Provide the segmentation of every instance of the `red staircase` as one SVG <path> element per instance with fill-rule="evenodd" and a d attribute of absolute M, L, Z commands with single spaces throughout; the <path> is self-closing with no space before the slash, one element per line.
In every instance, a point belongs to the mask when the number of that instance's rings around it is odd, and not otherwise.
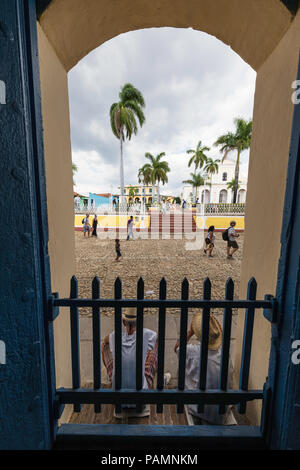
<path fill-rule="evenodd" d="M 172 234 L 177 233 L 191 233 L 196 232 L 196 224 L 195 220 L 196 212 L 194 211 L 176 212 L 172 212 L 164 214 L 152 211 L 150 214 L 149 232 L 156 234 L 168 233 Z"/>

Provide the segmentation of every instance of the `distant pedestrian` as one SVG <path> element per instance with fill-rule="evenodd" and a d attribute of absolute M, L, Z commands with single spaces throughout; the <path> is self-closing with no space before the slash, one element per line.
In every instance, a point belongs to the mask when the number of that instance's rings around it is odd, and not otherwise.
<path fill-rule="evenodd" d="M 205 246 L 204 251 L 205 255 L 207 253 L 209 258 L 212 258 L 212 253 L 214 246 L 215 240 L 215 236 L 214 232 L 215 228 L 214 226 L 210 226 L 208 230 L 208 233 L 206 238 L 205 239 Z"/>
<path fill-rule="evenodd" d="M 120 249 L 120 241 L 119 239 L 115 239 L 115 248 L 117 256 L 116 257 L 116 261 L 119 261 L 122 255 Z"/>
<path fill-rule="evenodd" d="M 90 215 L 86 214 L 86 217 L 82 219 L 83 228 L 84 234 L 85 237 L 86 233 L 88 233 L 88 238 L 90 235 L 90 227 L 91 229 L 89 222 L 89 216 Z"/>
<path fill-rule="evenodd" d="M 230 259 L 232 258 L 234 253 L 239 249 L 239 246 L 235 239 L 239 237 L 239 234 L 237 234 L 235 229 L 236 223 L 235 221 L 231 221 L 230 223 L 230 227 L 228 228 L 228 232 L 227 251 L 227 258 Z M 231 250 L 232 248 L 232 252 Z"/>
<path fill-rule="evenodd" d="M 132 239 L 134 239 L 133 232 L 133 227 L 134 223 L 133 216 L 130 216 L 130 218 L 127 223 L 127 231 L 128 235 L 127 236 L 127 240 L 129 240 L 131 236 Z"/>
<path fill-rule="evenodd" d="M 114 197 L 113 202 L 113 207 L 115 210 L 116 206 L 116 200 Z"/>
<path fill-rule="evenodd" d="M 182 205 L 182 209 L 185 209 L 186 205 L 186 201 L 184 200 L 183 199 Z"/>
<path fill-rule="evenodd" d="M 92 225 L 93 228 L 92 235 L 93 236 L 97 237 L 97 229 L 98 221 L 97 216 L 95 213 Z"/>

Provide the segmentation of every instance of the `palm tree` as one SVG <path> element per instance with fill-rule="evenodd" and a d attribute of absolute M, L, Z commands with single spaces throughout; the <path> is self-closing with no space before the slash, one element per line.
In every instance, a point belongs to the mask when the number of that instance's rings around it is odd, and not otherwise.
<path fill-rule="evenodd" d="M 145 157 L 150 160 L 152 189 L 152 194 L 154 198 L 155 183 L 157 182 L 157 201 L 159 204 L 159 184 L 161 181 L 163 185 L 168 182 L 167 174 L 170 170 L 168 163 L 165 161 L 161 161 L 161 158 L 165 156 L 165 152 L 161 153 L 155 157 L 151 154 L 147 152 L 145 153 Z"/>
<path fill-rule="evenodd" d="M 206 162 L 208 158 L 205 153 L 205 152 L 209 152 L 210 148 L 206 146 L 202 146 L 202 144 L 201 140 L 200 140 L 197 145 L 196 149 L 195 150 L 193 149 L 187 150 L 187 153 L 192 155 L 189 161 L 188 166 L 190 167 L 193 163 L 195 166 L 194 174 L 195 172 L 195 175 L 198 168 L 202 168 Z M 194 198 L 197 199 L 197 197 Z"/>
<path fill-rule="evenodd" d="M 133 201 L 131 200 L 134 199 L 137 193 L 137 189 L 136 187 L 132 187 L 132 185 L 129 189 L 128 198 L 129 196 L 129 201 Z"/>
<path fill-rule="evenodd" d="M 112 104 L 110 110 L 110 121 L 113 134 L 120 140 L 120 189 L 121 193 L 120 200 L 122 203 L 124 199 L 124 174 L 123 151 L 123 143 L 126 138 L 130 140 L 133 134 L 137 134 L 138 128 L 137 119 L 141 127 L 145 121 L 143 110 L 145 103 L 142 93 L 131 84 L 127 82 L 122 88 L 119 94 L 120 101 Z"/>
<path fill-rule="evenodd" d="M 75 174 L 78 170 L 78 168 L 76 164 L 72 163 L 72 168 L 73 182 L 73 186 L 77 184 L 75 182 L 74 179 Z"/>
<path fill-rule="evenodd" d="M 198 191 L 199 187 L 204 185 L 204 180 L 203 176 L 199 173 L 198 174 L 192 173 L 190 173 L 191 177 L 191 179 L 182 181 L 184 184 L 188 184 L 195 188 L 196 194 L 196 200 L 198 197 Z"/>
<path fill-rule="evenodd" d="M 204 170 L 209 176 L 210 174 L 210 203 L 211 201 L 212 183 L 212 175 L 218 173 L 219 168 L 218 164 L 220 161 L 219 159 L 213 160 L 211 157 L 207 158 L 205 168 L 204 166 Z"/>
<path fill-rule="evenodd" d="M 229 152 L 237 150 L 237 155 L 235 169 L 235 179 L 234 177 L 235 184 L 234 189 L 233 202 L 236 203 L 237 197 L 239 174 L 240 156 L 242 152 L 250 147 L 252 134 L 252 120 L 247 121 L 241 118 L 235 118 L 234 121 L 236 128 L 234 133 L 230 132 L 226 134 L 220 136 L 214 144 L 216 146 L 220 147 L 220 151 L 224 154 L 222 160 L 223 163 Z"/>
<path fill-rule="evenodd" d="M 202 142 L 200 140 L 197 145 L 196 150 L 191 149 L 186 151 L 188 154 L 192 154 L 188 164 L 189 168 L 194 162 L 195 168 L 195 175 L 197 170 L 200 166 L 200 170 L 203 167 L 206 162 L 208 157 L 204 154 L 210 150 L 210 148 L 206 146 L 202 146 Z"/>
<path fill-rule="evenodd" d="M 139 183 L 142 183 L 142 194 L 143 196 L 143 192 L 144 186 L 148 186 L 152 181 L 152 172 L 151 165 L 147 163 L 148 164 L 144 164 L 138 171 L 138 179 Z M 144 204 L 146 200 L 146 195 L 144 193 Z"/>
<path fill-rule="evenodd" d="M 235 178 L 234 178 L 229 182 L 227 184 L 227 188 L 228 190 L 232 190 L 234 193 L 235 187 Z M 237 191 L 240 187 L 240 181 L 239 180 L 237 187 Z"/>

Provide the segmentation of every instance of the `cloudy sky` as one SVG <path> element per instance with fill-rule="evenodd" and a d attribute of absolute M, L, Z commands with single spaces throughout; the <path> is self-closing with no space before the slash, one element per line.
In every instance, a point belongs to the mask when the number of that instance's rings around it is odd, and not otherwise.
<path fill-rule="evenodd" d="M 118 192 L 119 180 L 119 141 L 111 132 L 109 117 L 109 110 L 112 103 L 117 101 L 121 86 L 129 81 L 142 92 L 146 103 L 145 111 L 146 121 L 135 137 L 125 143 L 124 157 L 125 165 L 125 184 L 137 184 L 137 171 L 145 162 L 145 151 L 155 155 L 164 151 L 171 170 L 168 185 L 162 188 L 162 193 L 179 195 L 183 180 L 188 178 L 191 170 L 187 165 L 188 160 L 187 149 L 195 149 L 199 140 L 211 148 L 209 155 L 214 158 L 219 158 L 218 149 L 212 145 L 219 135 L 234 129 L 233 118 L 240 116 L 246 119 L 252 118 L 256 73 L 235 52 L 214 37 L 191 29 L 155 28 L 123 34 L 105 43 L 91 53 L 69 72 L 69 87 L 71 122 L 72 155 L 73 161 L 78 167 L 75 190 L 81 193 L 96 192 Z M 242 159 L 241 172 L 247 173 L 248 153 L 244 152 Z"/>

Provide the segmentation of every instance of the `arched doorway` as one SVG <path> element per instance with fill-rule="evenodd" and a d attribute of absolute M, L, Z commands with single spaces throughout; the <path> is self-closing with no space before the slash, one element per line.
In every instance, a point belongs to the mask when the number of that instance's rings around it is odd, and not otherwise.
<path fill-rule="evenodd" d="M 201 203 L 204 204 L 208 204 L 210 201 L 210 191 L 206 189 L 201 192 Z"/>
<path fill-rule="evenodd" d="M 246 201 L 246 190 L 242 189 L 240 189 L 238 193 L 238 198 L 237 202 L 240 203 L 245 203 Z"/>
<path fill-rule="evenodd" d="M 61 140 L 68 156 L 68 116 L 66 110 L 68 106 L 66 72 L 86 54 L 110 37 L 135 28 L 168 25 L 193 27 L 201 29 L 215 35 L 228 44 L 258 71 L 256 101 L 254 121 L 258 123 L 254 135 L 254 144 L 251 156 L 252 161 L 249 185 L 247 216 L 249 229 L 247 249 L 247 259 L 258 260 L 262 253 L 267 253 L 265 260 L 266 271 L 273 272 L 280 249 L 280 225 L 283 203 L 284 186 L 281 179 L 286 172 L 292 111 L 292 105 L 289 99 L 290 85 L 296 78 L 296 65 L 299 54 L 293 46 L 297 34 L 298 18 L 291 24 L 291 15 L 280 2 L 273 2 L 272 21 L 270 21 L 270 2 L 248 2 L 242 5 L 236 1 L 226 2 L 218 11 L 214 11 L 215 6 L 200 1 L 198 5 L 189 6 L 182 17 L 183 2 L 178 1 L 172 5 L 167 1 L 162 11 L 156 2 L 147 10 L 147 16 L 136 11 L 134 15 L 126 14 L 120 15 L 121 4 L 117 4 L 118 14 L 114 13 L 107 2 L 90 2 L 88 8 L 80 1 L 74 8 L 70 8 L 71 2 L 56 0 L 41 18 L 40 42 L 42 51 L 51 57 L 50 61 L 41 62 L 41 73 L 53 77 L 53 62 L 57 73 L 51 86 L 44 80 L 44 92 L 48 85 L 49 96 L 56 89 L 61 98 L 60 103 L 44 101 L 43 115 L 45 123 L 45 154 L 49 161 L 51 153 L 49 143 L 51 135 L 53 119 L 62 103 L 62 116 L 64 135 Z M 246 288 L 245 282 L 249 275 L 255 275 L 261 285 L 274 286 L 275 279 L 266 279 L 266 273 L 254 262 L 244 262 L 242 276 L 242 289 Z M 264 244 L 250 228 L 256 226 L 255 221 L 268 231 L 275 227 L 274 240 L 274 250 L 265 250 Z M 55 213 L 50 208 L 58 205 L 54 191 L 54 176 L 50 170 L 48 181 L 50 216 Z M 61 267 L 54 264 L 57 245 L 52 248 L 53 278 L 59 277 Z M 264 185 L 262 174 L 269 174 L 270 161 L 274 163 L 270 180 L 273 185 Z M 264 217 L 265 210 L 260 205 L 261 199 L 265 202 L 264 206 L 272 211 L 272 225 Z M 243 41 L 239 41 L 241 22 L 248 25 L 247 34 Z M 102 18 L 101 14 L 105 17 L 103 26 L 99 35 L 99 24 L 93 18 Z M 275 96 L 271 107 L 269 98 L 265 92 L 267 84 L 271 93 Z M 264 139 L 257 130 L 262 122 L 264 123 Z M 288 117 L 283 126 L 278 117 L 283 113 Z M 69 14 L 69 24 L 63 24 L 63 18 Z M 87 31 L 87 35 L 79 35 L 78 30 Z M 273 118 L 266 122 L 265 116 L 271 114 Z M 273 143 L 268 149 L 265 141 Z M 200 23 L 196 24 L 194 18 L 199 18 Z M 63 274 L 70 268 L 71 260 Z M 279 154 L 284 155 L 283 159 L 278 158 Z M 103 15 L 103 11 L 107 11 L 109 15 Z M 64 239 L 60 246 L 66 245 Z M 261 327 L 258 319 L 257 328 Z M 112 19 L 119 18 L 116 23 Z M 270 84 L 269 76 L 273 76 Z"/>
<path fill-rule="evenodd" d="M 227 203 L 227 190 L 224 189 L 220 191 L 219 196 L 219 203 Z"/>

